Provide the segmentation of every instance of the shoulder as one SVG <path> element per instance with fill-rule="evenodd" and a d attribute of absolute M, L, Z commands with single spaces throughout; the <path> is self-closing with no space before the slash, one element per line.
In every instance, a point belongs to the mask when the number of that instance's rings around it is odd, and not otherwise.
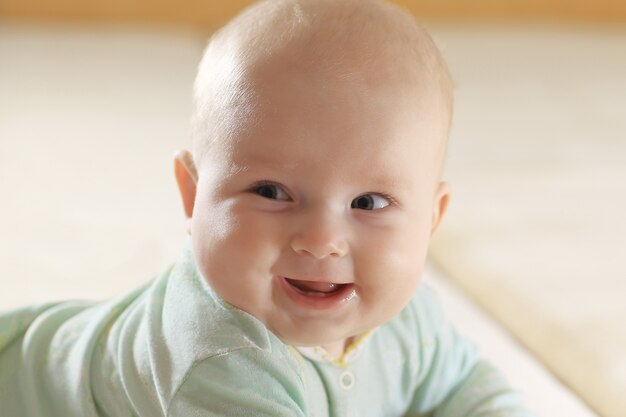
<path fill-rule="evenodd" d="M 136 361 L 142 361 L 141 374 L 150 374 L 150 379 L 159 381 L 160 391 L 166 403 L 183 384 L 195 375 L 206 373 L 219 373 L 219 367 L 227 365 L 238 371 L 243 363 L 255 364 L 254 360 L 246 361 L 250 357 L 268 366 L 274 363 L 289 366 L 290 357 L 287 347 L 258 320 L 249 314 L 226 303 L 211 289 L 197 270 L 191 251 L 187 248 L 183 255 L 168 273 L 161 285 L 153 289 L 147 299 L 141 316 L 136 318 L 142 322 L 128 327 L 133 337 L 121 347 Z M 140 357 L 153 358 L 149 361 L 144 361 Z"/>
<path fill-rule="evenodd" d="M 427 285 L 421 284 L 407 306 L 395 317 L 389 322 L 381 327 L 379 336 L 386 341 L 385 346 L 394 346 L 395 351 L 407 353 L 415 367 L 425 371 L 431 367 L 435 361 L 449 356 L 473 357 L 475 349 L 473 344 L 460 335 L 446 315 L 440 302 L 439 297 L 433 289 Z"/>
<path fill-rule="evenodd" d="M 163 289 L 162 304 L 150 317 L 153 327 L 158 327 L 163 333 L 164 340 L 175 344 L 184 350 L 193 350 L 193 362 L 206 358 L 245 348 L 254 348 L 271 351 L 277 340 L 261 322 L 249 314 L 228 304 L 218 296 L 206 282 L 197 269 L 190 250 L 186 250 L 183 256 L 170 272 L 167 287 Z"/>
<path fill-rule="evenodd" d="M 159 313 L 150 315 L 153 338 L 161 346 L 153 346 L 153 351 L 163 355 L 164 363 L 172 363 L 169 374 L 171 390 L 168 416 L 194 414 L 199 410 L 212 411 L 219 415 L 276 415 L 299 415 L 293 411 L 303 408 L 304 382 L 301 366 L 290 349 L 253 316 L 224 302 L 208 285 L 198 271 L 190 251 L 187 251 L 171 271 Z"/>
<path fill-rule="evenodd" d="M 296 362 L 286 349 L 280 348 L 272 351 L 251 347 L 243 347 L 221 354 L 217 354 L 199 361 L 191 368 L 178 388 L 168 406 L 167 415 L 171 417 L 193 415 L 204 413 L 208 415 L 233 416 L 258 416 L 289 417 L 306 415 L 306 396 L 304 379 Z"/>

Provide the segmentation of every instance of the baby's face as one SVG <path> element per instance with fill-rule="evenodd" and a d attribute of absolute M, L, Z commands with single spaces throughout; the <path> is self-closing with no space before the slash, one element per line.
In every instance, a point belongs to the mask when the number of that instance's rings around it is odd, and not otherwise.
<path fill-rule="evenodd" d="M 428 243 L 447 201 L 447 187 L 437 180 L 445 116 L 432 92 L 417 94 L 401 85 L 373 85 L 363 80 L 352 83 L 344 79 L 275 70 L 256 73 L 254 81 L 259 99 L 255 111 L 257 123 L 242 127 L 238 135 L 227 141 L 214 144 L 199 166 L 196 198 L 190 228 L 195 256 L 200 271 L 217 293 L 229 303 L 256 317 L 286 343 L 297 345 L 322 345 L 335 352 L 340 351 L 345 340 L 389 321 L 407 304 L 419 282 L 425 260 Z"/>

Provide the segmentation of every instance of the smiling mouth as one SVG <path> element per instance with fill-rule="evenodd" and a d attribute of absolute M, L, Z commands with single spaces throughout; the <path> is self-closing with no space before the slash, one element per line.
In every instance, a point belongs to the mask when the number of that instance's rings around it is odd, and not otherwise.
<path fill-rule="evenodd" d="M 344 288 L 351 284 L 338 284 L 334 283 L 310 281 L 289 279 L 285 277 L 285 281 L 297 291 L 304 295 L 316 297 L 324 297 L 331 296 L 342 291 Z"/>
<path fill-rule="evenodd" d="M 337 283 L 313 281 L 291 279 L 286 277 L 277 276 L 277 286 L 295 305 L 308 311 L 329 311 L 337 309 L 350 303 L 357 298 L 357 290 L 354 283 Z"/>

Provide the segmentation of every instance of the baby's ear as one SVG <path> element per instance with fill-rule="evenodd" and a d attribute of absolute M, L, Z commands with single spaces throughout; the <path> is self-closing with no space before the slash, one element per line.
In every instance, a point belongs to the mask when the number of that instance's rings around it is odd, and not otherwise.
<path fill-rule="evenodd" d="M 186 228 L 188 233 L 191 234 L 191 222 L 196 195 L 197 181 L 198 177 L 196 168 L 191 153 L 186 150 L 179 150 L 174 154 L 175 172 L 175 176 L 181 196 L 186 219 Z"/>
<path fill-rule="evenodd" d="M 431 228 L 431 236 L 433 235 L 441 223 L 441 221 L 447 209 L 450 197 L 450 187 L 448 183 L 444 182 L 440 182 L 438 186 L 436 191 L 435 196 L 433 203 L 433 208 Z"/>

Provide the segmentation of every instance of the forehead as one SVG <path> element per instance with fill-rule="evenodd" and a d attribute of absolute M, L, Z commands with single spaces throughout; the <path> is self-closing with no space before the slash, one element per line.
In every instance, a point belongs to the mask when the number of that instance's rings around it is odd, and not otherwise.
<path fill-rule="evenodd" d="M 434 166 L 435 155 L 447 135 L 448 116 L 441 91 L 428 70 L 410 59 L 392 59 L 389 51 L 374 56 L 362 41 L 346 42 L 352 48 L 328 48 L 322 52 L 312 53 L 303 40 L 272 49 L 272 54 L 261 54 L 241 63 L 241 85 L 221 84 L 219 91 L 227 97 L 247 97 L 243 104 L 235 100 L 233 106 L 221 106 L 211 119 L 211 126 L 227 126 L 229 129 L 216 129 L 215 143 L 220 145 L 215 151 L 238 169 L 262 162 L 284 167 L 312 165 L 353 174 L 370 170 L 399 171 L 401 167 L 428 170 Z"/>
<path fill-rule="evenodd" d="M 307 173 L 318 176 L 321 181 L 332 174 L 346 180 L 376 176 L 379 182 L 406 182 L 418 177 L 432 177 L 436 167 L 436 149 L 443 133 L 440 127 L 441 117 L 428 94 L 419 95 L 400 85 L 371 85 L 367 83 L 326 77 L 317 73 L 308 74 L 300 72 L 295 76 L 286 73 L 260 74 L 255 80 L 258 91 L 254 121 L 227 140 L 223 141 L 218 152 L 235 171 L 257 168 L 278 169 L 300 175 Z"/>
<path fill-rule="evenodd" d="M 277 139 L 284 138 L 306 149 L 307 145 L 319 147 L 320 141 L 330 137 L 338 153 L 362 154 L 365 146 L 370 150 L 380 148 L 377 154 L 388 150 L 386 141 L 403 136 L 405 141 L 417 136 L 423 145 L 436 136 L 440 142 L 446 140 L 450 107 L 444 103 L 439 73 L 441 69 L 434 64 L 437 52 L 425 32 L 416 29 L 413 21 L 406 16 L 399 20 L 397 11 L 383 19 L 381 14 L 371 22 L 372 14 L 352 6 L 344 10 L 334 10 L 328 16 L 309 9 L 311 21 L 294 23 L 291 14 L 254 26 L 260 30 L 231 30 L 229 36 L 218 37 L 217 47 L 220 51 L 206 55 L 212 59 L 204 59 L 196 83 L 197 125 L 211 131 L 198 130 L 230 152 L 256 146 L 274 149 L 275 153 L 286 148 Z M 426 120 L 442 122 L 443 134 L 396 135 L 389 133 L 394 128 L 408 128 L 416 124 L 423 126 Z M 207 142 L 200 139 L 198 149 L 203 150 Z M 251 26 L 240 24 L 232 26 L 239 28 Z M 363 18 L 371 23 L 365 27 Z M 412 117 L 403 117 L 410 111 Z"/>

